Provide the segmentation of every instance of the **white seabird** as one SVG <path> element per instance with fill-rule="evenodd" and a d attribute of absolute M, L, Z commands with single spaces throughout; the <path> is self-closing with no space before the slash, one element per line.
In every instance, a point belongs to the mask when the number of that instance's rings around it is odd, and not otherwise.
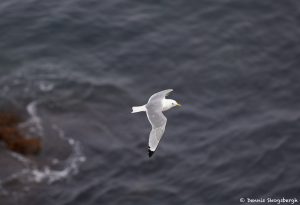
<path fill-rule="evenodd" d="M 167 119 L 162 112 L 168 110 L 173 107 L 178 106 L 182 106 L 179 104 L 174 100 L 164 98 L 174 89 L 167 89 L 154 94 L 150 97 L 147 104 L 140 106 L 138 106 L 132 107 L 132 113 L 141 112 L 145 111 L 150 122 L 152 126 L 152 129 L 150 133 L 149 140 L 148 148 L 149 152 L 149 157 L 151 157 L 155 151 L 164 132 L 167 121 Z"/>

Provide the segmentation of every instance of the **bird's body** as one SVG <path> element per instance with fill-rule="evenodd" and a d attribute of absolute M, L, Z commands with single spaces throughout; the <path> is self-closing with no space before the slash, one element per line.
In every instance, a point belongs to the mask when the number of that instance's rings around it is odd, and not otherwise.
<path fill-rule="evenodd" d="M 146 112 L 148 119 L 152 125 L 152 129 L 150 133 L 149 140 L 149 157 L 151 157 L 156 149 L 161 138 L 165 130 L 167 119 L 163 114 L 162 112 L 171 109 L 171 108 L 177 106 L 181 106 L 174 100 L 164 98 L 172 91 L 174 91 L 172 89 L 168 89 L 154 94 L 149 98 L 148 103 L 142 106 L 140 106 L 132 107 L 132 113 L 141 112 Z"/>
<path fill-rule="evenodd" d="M 176 101 L 169 99 L 165 99 L 165 97 L 162 101 L 162 111 L 165 111 L 170 109 L 174 106 L 173 105 L 172 103 L 176 104 Z M 147 104 L 145 105 L 132 107 L 133 110 L 132 113 L 141 112 L 146 112 L 147 110 Z"/>

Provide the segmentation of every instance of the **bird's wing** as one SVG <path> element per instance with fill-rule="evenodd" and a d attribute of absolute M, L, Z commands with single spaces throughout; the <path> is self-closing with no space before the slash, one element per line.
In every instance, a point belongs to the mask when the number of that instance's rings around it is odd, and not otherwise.
<path fill-rule="evenodd" d="M 167 119 L 163 114 L 161 109 L 157 109 L 157 107 L 153 106 L 151 106 L 147 108 L 147 116 L 152 126 L 152 129 L 150 133 L 149 140 L 149 157 L 151 157 L 156 149 L 161 138 L 165 130 L 166 122 L 167 124 Z"/>
<path fill-rule="evenodd" d="M 168 90 L 164 90 L 154 94 L 149 98 L 148 103 L 152 101 L 159 100 L 161 100 L 171 92 L 174 90 L 172 89 L 166 89 Z"/>

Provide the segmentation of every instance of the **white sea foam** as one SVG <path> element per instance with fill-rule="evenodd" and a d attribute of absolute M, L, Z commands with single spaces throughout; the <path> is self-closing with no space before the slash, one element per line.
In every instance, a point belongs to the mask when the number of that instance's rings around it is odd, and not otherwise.
<path fill-rule="evenodd" d="M 51 168 L 48 166 L 43 167 L 42 169 L 38 169 L 36 168 L 31 171 L 30 176 L 30 180 L 38 183 L 44 181 L 50 184 L 57 181 L 64 179 L 71 175 L 77 174 L 79 169 L 80 164 L 84 162 L 86 159 L 81 150 L 81 148 L 79 142 L 75 141 L 74 139 L 68 138 L 64 137 L 68 142 L 73 141 L 70 144 L 72 148 L 72 153 L 69 157 L 68 159 L 61 163 L 65 164 L 64 165 L 63 168 L 58 170 Z M 60 162 L 56 159 L 53 159 L 58 163 Z"/>
<path fill-rule="evenodd" d="M 39 89 L 44 92 L 48 92 L 53 90 L 54 86 L 54 84 L 47 82 L 43 81 L 39 83 Z"/>
<path fill-rule="evenodd" d="M 37 108 L 37 101 L 32 101 L 34 102 L 29 103 L 26 108 L 27 111 L 30 116 L 30 118 L 26 121 L 22 123 L 19 126 L 22 128 L 26 128 L 30 130 L 28 131 L 35 133 L 41 137 L 45 136 L 44 135 L 43 130 L 42 121 L 38 115 Z"/>

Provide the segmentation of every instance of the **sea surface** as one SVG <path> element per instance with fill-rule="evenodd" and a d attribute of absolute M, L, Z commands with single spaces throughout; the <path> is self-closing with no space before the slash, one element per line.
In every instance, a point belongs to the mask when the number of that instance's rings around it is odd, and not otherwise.
<path fill-rule="evenodd" d="M 275 1 L 267 0 L 199 0 L 195 1 L 171 0 L 152 1 L 138 0 L 0 0 L 0 111 L 16 111 L 26 119 L 20 126 L 25 126 L 42 139 L 43 149 L 39 155 L 25 157 L 7 150 L 4 144 L 0 142 L 0 205 L 221 205 L 252 204 L 247 199 L 287 198 L 300 200 L 300 1 L 294 0 Z M 148 137 L 151 127 L 144 113 L 131 114 L 131 106 L 144 105 L 153 93 L 170 88 L 175 89 L 169 97 L 176 100 L 184 106 L 165 112 L 168 120 L 165 134 L 152 158 L 148 157 Z M 256 204 L 277 204 L 262 202 Z"/>

